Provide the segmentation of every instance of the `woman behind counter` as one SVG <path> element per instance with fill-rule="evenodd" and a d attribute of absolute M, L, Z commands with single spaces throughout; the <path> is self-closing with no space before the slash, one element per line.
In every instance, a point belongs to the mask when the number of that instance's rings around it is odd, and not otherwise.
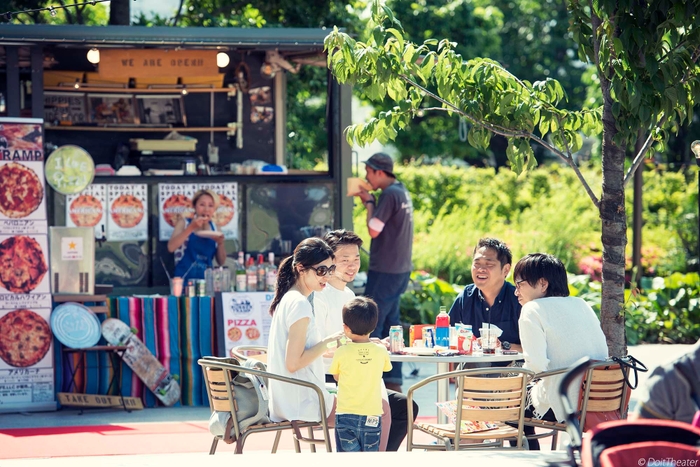
<path fill-rule="evenodd" d="M 219 196 L 210 190 L 199 190 L 193 197 L 194 214 L 193 219 L 180 218 L 176 224 L 172 235 L 168 243 L 168 251 L 172 253 L 185 244 L 183 256 L 175 267 L 174 276 L 186 279 L 204 279 L 204 271 L 213 266 L 212 261 L 215 256 L 219 265 L 223 265 L 226 259 L 226 254 L 223 235 L 219 235 L 212 238 L 203 236 L 201 232 L 217 232 L 216 227 L 212 219 L 219 204 Z"/>

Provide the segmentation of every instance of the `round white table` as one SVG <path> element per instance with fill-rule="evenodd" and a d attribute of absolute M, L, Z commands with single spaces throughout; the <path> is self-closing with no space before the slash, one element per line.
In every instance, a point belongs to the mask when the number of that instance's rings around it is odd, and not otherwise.
<path fill-rule="evenodd" d="M 483 363 L 510 362 L 520 360 L 524 358 L 522 353 L 504 355 L 500 353 L 496 354 L 484 355 L 480 354 L 474 355 L 459 355 L 449 356 L 427 355 L 403 354 L 396 354 L 390 353 L 390 360 L 393 362 L 434 363 L 437 365 L 437 374 L 441 374 L 449 372 L 449 363 L 469 364 L 474 363 Z M 449 380 L 446 378 L 437 381 L 437 402 L 443 402 L 449 400 Z M 438 423 L 442 424 L 447 422 L 446 416 L 438 409 L 437 411 Z"/>

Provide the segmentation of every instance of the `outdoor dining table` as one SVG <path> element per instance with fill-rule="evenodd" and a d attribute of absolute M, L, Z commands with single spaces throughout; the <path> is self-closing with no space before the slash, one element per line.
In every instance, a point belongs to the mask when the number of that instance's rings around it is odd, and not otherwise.
<path fill-rule="evenodd" d="M 471 364 L 475 364 L 518 361 L 524 358 L 522 353 L 510 354 L 505 355 L 500 353 L 485 355 L 481 354 L 465 355 L 429 355 L 407 354 L 398 354 L 390 353 L 390 361 L 395 362 L 432 363 L 437 364 L 437 374 L 441 374 L 449 372 L 449 363 L 465 364 L 467 367 Z M 448 401 L 450 397 L 449 390 L 449 380 L 446 378 L 437 381 L 437 402 L 441 402 Z M 447 418 L 438 408 L 437 413 L 438 423 L 442 424 L 447 423 Z"/>

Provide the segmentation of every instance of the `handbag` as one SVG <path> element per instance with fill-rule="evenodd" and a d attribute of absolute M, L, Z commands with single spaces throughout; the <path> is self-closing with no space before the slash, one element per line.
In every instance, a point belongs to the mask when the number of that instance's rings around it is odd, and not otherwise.
<path fill-rule="evenodd" d="M 261 378 L 256 375 L 239 372 L 232 379 L 234 404 L 240 432 L 247 430 L 250 426 L 254 425 L 270 423 L 269 415 L 269 398 L 265 379 Z M 236 435 L 231 413 L 215 411 L 210 417 L 209 426 L 210 433 L 215 436 L 220 436 L 227 445 L 236 441 Z M 267 369 L 263 363 L 254 359 L 247 360 L 242 364 L 235 358 L 219 359 L 235 365 L 262 370 Z"/>

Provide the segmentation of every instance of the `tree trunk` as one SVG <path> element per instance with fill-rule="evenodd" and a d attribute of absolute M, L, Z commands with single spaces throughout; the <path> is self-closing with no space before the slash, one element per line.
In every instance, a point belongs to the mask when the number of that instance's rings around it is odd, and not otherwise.
<path fill-rule="evenodd" d="M 130 25 L 130 0 L 111 0 L 110 4 L 110 8 L 109 25 Z"/>
<path fill-rule="evenodd" d="M 602 223 L 603 264 L 602 277 L 601 320 L 601 325 L 607 341 L 610 356 L 624 356 L 627 352 L 626 344 L 624 306 L 625 266 L 625 249 L 627 241 L 627 232 L 624 189 L 624 170 L 625 150 L 612 141 L 616 134 L 615 119 L 612 113 L 612 102 L 610 98 L 609 83 L 602 86 L 604 99 L 603 118 L 603 141 L 602 152 L 603 182 L 600 212 Z"/>

